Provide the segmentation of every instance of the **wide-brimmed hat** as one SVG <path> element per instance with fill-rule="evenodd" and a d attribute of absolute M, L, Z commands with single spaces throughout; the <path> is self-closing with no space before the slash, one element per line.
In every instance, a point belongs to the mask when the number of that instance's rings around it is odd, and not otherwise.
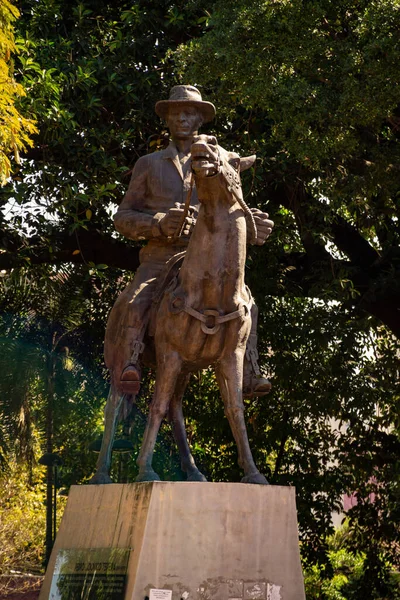
<path fill-rule="evenodd" d="M 202 100 L 202 97 L 199 91 L 196 87 L 187 85 L 178 85 L 171 88 L 169 99 L 158 101 L 155 106 L 155 111 L 157 115 L 164 119 L 166 119 L 168 108 L 172 105 L 194 106 L 199 110 L 202 115 L 204 122 L 212 121 L 215 116 L 216 112 L 214 105 L 212 103 Z"/>

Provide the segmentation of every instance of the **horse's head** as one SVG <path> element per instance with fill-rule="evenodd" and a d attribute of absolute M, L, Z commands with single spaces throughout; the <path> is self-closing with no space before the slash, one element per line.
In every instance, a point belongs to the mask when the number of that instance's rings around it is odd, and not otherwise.
<path fill-rule="evenodd" d="M 255 155 L 242 158 L 228 153 L 218 146 L 215 136 L 200 135 L 196 138 L 191 146 L 192 168 L 195 175 L 198 197 L 200 204 L 224 200 L 231 206 L 238 203 L 245 214 L 249 217 L 250 229 L 250 239 L 257 240 L 257 228 L 252 213 L 243 198 L 240 176 L 240 172 L 249 168 L 253 165 L 256 159 Z"/>
<path fill-rule="evenodd" d="M 201 135 L 196 137 L 191 147 L 192 163 L 193 170 L 198 177 L 207 177 L 216 174 L 220 169 L 222 162 L 219 148 L 215 136 Z M 256 159 L 256 155 L 245 157 L 231 157 L 227 160 L 231 166 L 239 172 L 249 169 L 254 163 Z"/>
<path fill-rule="evenodd" d="M 215 136 L 201 135 L 195 138 L 191 148 L 192 164 L 192 168 L 196 176 L 202 178 L 208 177 L 214 175 L 218 172 L 221 162 L 220 154 L 217 142 Z"/>

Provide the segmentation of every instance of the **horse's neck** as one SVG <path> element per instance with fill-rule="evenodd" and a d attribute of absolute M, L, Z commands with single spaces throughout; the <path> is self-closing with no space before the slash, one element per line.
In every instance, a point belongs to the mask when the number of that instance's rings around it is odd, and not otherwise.
<path fill-rule="evenodd" d="M 201 205 L 198 216 L 180 273 L 180 283 L 187 296 L 189 304 L 218 309 L 223 312 L 235 311 L 237 306 L 246 296 L 244 281 L 244 273 L 246 254 L 246 224 L 244 216 L 237 203 L 229 208 L 226 202 L 219 200 L 209 200 Z"/>

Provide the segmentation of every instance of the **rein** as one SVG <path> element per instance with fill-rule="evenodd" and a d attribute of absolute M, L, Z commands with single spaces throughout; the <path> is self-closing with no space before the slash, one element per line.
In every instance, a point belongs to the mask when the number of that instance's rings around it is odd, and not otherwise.
<path fill-rule="evenodd" d="M 244 200 L 242 196 L 237 195 L 233 189 L 231 192 L 235 197 L 249 221 L 251 236 L 250 243 L 255 243 L 257 239 L 257 227 L 254 218 L 253 214 L 248 206 Z"/>
<path fill-rule="evenodd" d="M 243 198 L 240 178 L 239 173 L 230 165 L 231 169 L 226 168 L 224 163 L 219 162 L 221 165 L 220 170 L 226 182 L 228 190 L 239 204 L 247 218 L 251 236 L 250 243 L 255 243 L 257 239 L 257 228 L 253 214 Z"/>
<path fill-rule="evenodd" d="M 184 207 L 184 211 L 180 222 L 177 229 L 172 237 L 175 239 L 181 236 L 183 232 L 186 218 L 188 216 L 192 194 L 194 182 L 194 173 L 192 172 L 190 181 L 190 185 L 185 201 Z"/>

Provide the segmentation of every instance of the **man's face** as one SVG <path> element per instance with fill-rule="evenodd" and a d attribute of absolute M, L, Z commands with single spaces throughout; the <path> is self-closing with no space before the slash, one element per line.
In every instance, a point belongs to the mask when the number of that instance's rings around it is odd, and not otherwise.
<path fill-rule="evenodd" d="M 197 131 L 202 121 L 199 111 L 194 107 L 187 107 L 176 105 L 178 106 L 171 106 L 168 111 L 168 114 L 166 119 L 167 125 L 170 131 L 172 139 L 178 140 L 179 139 L 185 139 L 192 138 Z"/>

